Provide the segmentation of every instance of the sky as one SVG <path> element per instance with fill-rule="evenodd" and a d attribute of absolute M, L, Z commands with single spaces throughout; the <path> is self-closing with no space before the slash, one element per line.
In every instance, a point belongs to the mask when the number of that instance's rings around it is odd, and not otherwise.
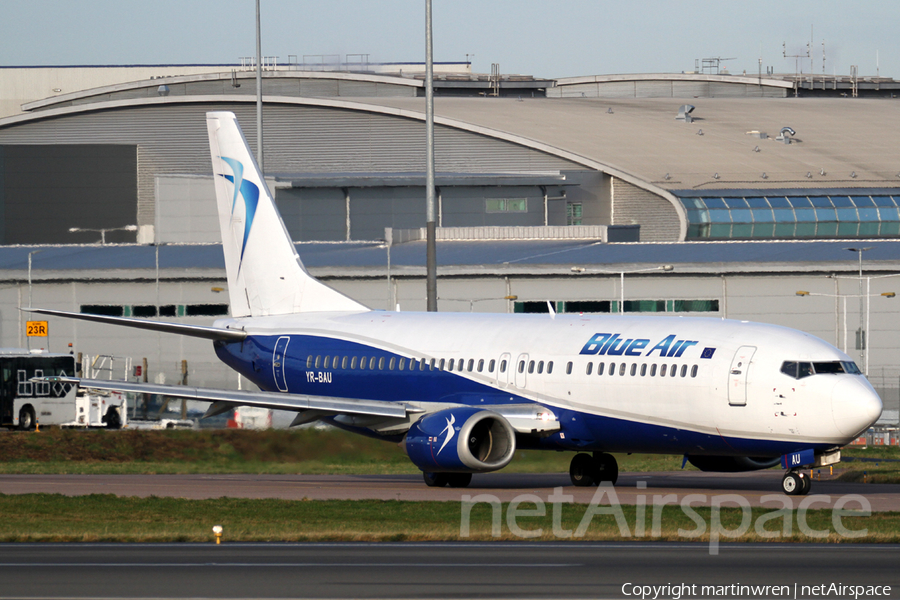
<path fill-rule="evenodd" d="M 900 78 L 900 36 L 896 35 L 900 6 L 898 0 L 630 0 L 433 0 L 434 61 L 472 61 L 473 71 L 489 74 L 492 63 L 498 63 L 502 73 L 519 73 L 551 78 L 601 74 L 693 71 L 696 59 L 712 57 L 730 58 L 722 63 L 732 73 L 757 73 L 760 64 L 779 73 L 794 73 L 802 61 L 802 72 L 821 74 L 824 43 L 825 73 L 849 74 L 851 64 L 858 66 L 859 74 Z M 0 0 L 0 66 L 236 63 L 255 52 L 255 0 Z M 261 0 L 262 53 L 286 63 L 289 55 L 369 54 L 369 62 L 424 62 L 425 0 Z M 812 39 L 812 63 L 804 55 Z M 783 56 L 804 54 L 801 61 Z"/>

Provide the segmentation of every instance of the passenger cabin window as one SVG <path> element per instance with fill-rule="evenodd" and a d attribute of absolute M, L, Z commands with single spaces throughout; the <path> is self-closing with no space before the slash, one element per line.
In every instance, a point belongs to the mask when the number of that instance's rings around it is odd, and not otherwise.
<path fill-rule="evenodd" d="M 465 359 L 459 359 L 458 364 L 457 370 L 460 372 L 461 372 L 465 369 L 464 368 Z"/>
<path fill-rule="evenodd" d="M 572 373 L 573 364 L 570 360 L 567 364 L 566 373 L 567 375 Z"/>
<path fill-rule="evenodd" d="M 350 369 L 352 370 L 357 368 L 357 356 L 356 358 L 355 356 L 351 358 L 350 365 Z"/>
<path fill-rule="evenodd" d="M 698 373 L 698 365 L 693 365 L 691 369 L 691 376 L 692 378 L 696 378 Z"/>
<path fill-rule="evenodd" d="M 520 373 L 524 373 L 525 367 L 525 361 L 523 360 L 524 361 L 520 361 L 518 365 L 518 372 Z"/>
<path fill-rule="evenodd" d="M 682 378 L 686 377 L 687 371 L 687 366 L 686 364 L 681 366 L 681 373 L 680 375 Z"/>
<path fill-rule="evenodd" d="M 655 363 L 651 365 L 650 370 L 650 376 L 655 378 L 657 370 L 657 366 Z"/>
<path fill-rule="evenodd" d="M 467 367 L 467 371 L 472 372 L 474 367 L 474 359 L 469 359 L 468 362 Z"/>
<path fill-rule="evenodd" d="M 533 360 L 532 359 L 529 363 L 528 368 L 528 373 L 533 375 L 535 366 L 535 361 Z"/>
<path fill-rule="evenodd" d="M 500 369 L 498 370 L 502 373 L 505 373 L 507 368 L 507 362 L 506 360 L 502 360 L 500 364 Z"/>
<path fill-rule="evenodd" d="M 347 369 L 348 363 L 349 358 L 345 356 L 345 357 L 342 358 L 341 364 L 341 368 L 343 369 Z"/>
<path fill-rule="evenodd" d="M 543 372 L 544 365 L 544 361 L 539 361 L 538 364 L 537 369 L 537 373 L 540 374 Z"/>
<path fill-rule="evenodd" d="M 619 367 L 619 374 L 620 376 L 624 376 L 625 372 L 627 366 L 626 363 L 621 363 Z"/>
<path fill-rule="evenodd" d="M 369 370 L 375 370 L 376 361 L 376 357 L 371 357 L 369 360 Z"/>
<path fill-rule="evenodd" d="M 610 364 L 609 371 L 609 375 L 614 377 L 616 368 L 616 363 L 612 362 Z"/>
<path fill-rule="evenodd" d="M 551 374 L 552 373 L 553 365 L 553 361 L 549 361 L 547 364 L 547 374 Z"/>
<path fill-rule="evenodd" d="M 313 358 L 313 356 L 311 355 L 307 357 L 306 366 L 307 369 L 312 368 Z"/>
<path fill-rule="evenodd" d="M 603 375 L 604 371 L 605 363 L 601 362 L 599 362 L 597 368 L 597 375 Z"/>
<path fill-rule="evenodd" d="M 489 374 L 494 372 L 495 364 L 495 359 L 491 359 L 488 364 L 488 370 Z"/>
<path fill-rule="evenodd" d="M 449 371 L 453 371 L 454 369 L 455 363 L 455 359 L 450 359 L 447 366 L 447 370 Z"/>
<path fill-rule="evenodd" d="M 637 375 L 636 374 L 637 366 L 635 363 L 632 363 L 630 371 L 630 375 L 633 376 Z"/>
<path fill-rule="evenodd" d="M 385 364 L 385 357 L 380 357 L 378 361 L 378 369 L 380 370 L 384 370 Z"/>
<path fill-rule="evenodd" d="M 665 377 L 667 372 L 667 366 L 666 364 L 662 364 L 660 367 L 660 377 Z"/>
<path fill-rule="evenodd" d="M 484 359 L 479 359 L 477 367 L 477 372 L 482 372 L 484 367 Z"/>
<path fill-rule="evenodd" d="M 647 370 L 647 366 L 646 364 L 642 364 L 641 367 L 640 374 L 642 377 L 646 376 Z"/>
<path fill-rule="evenodd" d="M 670 377 L 675 377 L 677 374 L 677 365 L 672 364 L 670 368 Z"/>
<path fill-rule="evenodd" d="M 593 363 L 589 362 L 588 362 L 586 366 L 586 375 L 591 375 L 593 367 Z"/>

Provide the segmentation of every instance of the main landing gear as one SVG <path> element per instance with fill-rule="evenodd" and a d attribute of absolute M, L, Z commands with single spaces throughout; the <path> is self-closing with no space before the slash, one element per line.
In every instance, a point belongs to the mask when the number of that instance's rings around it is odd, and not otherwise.
<path fill-rule="evenodd" d="M 789 495 L 807 495 L 811 488 L 811 478 L 808 474 L 801 471 L 788 471 L 785 475 L 782 482 L 782 488 L 785 493 Z"/>
<path fill-rule="evenodd" d="M 575 455 L 571 461 L 569 474 L 573 485 L 580 487 L 588 487 L 598 485 L 603 482 L 616 483 L 618 476 L 618 467 L 616 459 L 612 455 L 602 452 L 594 452 L 593 455 L 582 453 Z"/>
<path fill-rule="evenodd" d="M 472 477 L 472 473 L 435 473 L 423 472 L 423 477 L 427 486 L 432 487 L 443 487 L 448 486 L 454 488 L 462 488 L 466 487 L 470 484 Z"/>

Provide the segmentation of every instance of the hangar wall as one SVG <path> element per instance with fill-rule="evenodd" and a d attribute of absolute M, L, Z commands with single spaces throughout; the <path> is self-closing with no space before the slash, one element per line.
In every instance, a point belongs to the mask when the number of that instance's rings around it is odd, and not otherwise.
<path fill-rule="evenodd" d="M 135 145 L 64 144 L 52 145 L 0 144 L 0 244 L 49 243 L 83 243 L 95 241 L 97 233 L 69 233 L 70 228 L 114 228 L 136 224 L 137 190 L 137 153 Z M 129 237 L 123 232 L 109 232 L 109 241 L 125 241 Z"/>
<path fill-rule="evenodd" d="M 680 224 L 676 210 L 671 203 L 657 195 L 617 178 L 612 177 L 612 215 L 611 224 L 616 225 L 622 225 L 641 224 L 641 241 L 649 242 L 658 241 L 678 241 L 680 237 Z"/>
<path fill-rule="evenodd" d="M 222 102 L 130 107 L 60 116 L 11 125 L 0 129 L 0 144 L 46 145 L 77 144 L 87 139 L 97 144 L 137 144 L 137 225 L 155 225 L 156 176 L 171 174 L 207 174 L 211 171 L 204 113 L 211 110 L 232 110 L 246 126 L 245 134 L 251 147 L 255 147 L 255 108 L 249 104 Z M 284 104 L 267 106 L 265 128 L 267 173 L 319 173 L 424 172 L 425 131 L 418 120 L 352 110 Z M 513 143 L 444 126 L 436 126 L 436 171 L 456 173 L 515 172 L 539 172 L 585 169 L 581 165 Z M 71 240 L 57 239 L 59 243 Z"/>

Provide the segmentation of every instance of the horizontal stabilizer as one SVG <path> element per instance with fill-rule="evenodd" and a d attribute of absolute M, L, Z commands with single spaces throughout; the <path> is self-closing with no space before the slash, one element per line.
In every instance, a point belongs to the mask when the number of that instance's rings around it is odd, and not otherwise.
<path fill-rule="evenodd" d="M 23 311 L 34 313 L 122 326 L 213 340 L 232 341 L 240 341 L 246 338 L 246 333 L 241 331 L 202 326 L 163 322 L 134 318 L 87 314 L 36 308 L 22 308 Z"/>
<path fill-rule="evenodd" d="M 212 414 L 220 414 L 218 410 L 227 403 L 235 406 L 251 406 L 276 410 L 298 411 L 313 410 L 323 411 L 334 414 L 344 414 L 404 418 L 408 413 L 418 411 L 398 402 L 299 395 L 282 393 L 223 390 L 109 380 L 93 380 L 70 377 L 43 377 L 32 380 L 75 384 L 82 388 L 158 395 L 195 400 L 213 402 Z"/>

